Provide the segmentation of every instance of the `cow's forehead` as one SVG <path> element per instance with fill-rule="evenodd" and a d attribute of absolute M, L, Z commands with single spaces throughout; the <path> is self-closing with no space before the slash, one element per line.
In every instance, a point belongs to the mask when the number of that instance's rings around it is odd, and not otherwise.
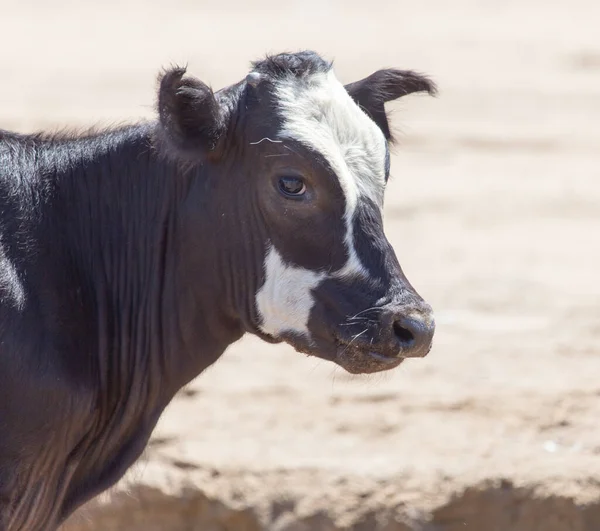
<path fill-rule="evenodd" d="M 347 202 L 347 214 L 353 211 L 361 196 L 366 196 L 378 205 L 382 205 L 386 171 L 385 166 L 387 147 L 384 135 L 374 122 L 369 118 L 351 98 L 332 70 L 315 74 L 306 79 L 289 78 L 278 81 L 275 87 L 275 97 L 283 123 L 280 133 L 281 138 L 288 137 L 300 142 L 323 156 L 338 177 Z"/>

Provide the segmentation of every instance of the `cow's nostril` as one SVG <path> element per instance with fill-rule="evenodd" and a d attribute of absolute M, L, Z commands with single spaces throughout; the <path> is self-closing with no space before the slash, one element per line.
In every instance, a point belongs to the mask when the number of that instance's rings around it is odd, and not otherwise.
<path fill-rule="evenodd" d="M 407 328 L 403 326 L 401 321 L 394 321 L 393 326 L 394 332 L 396 337 L 403 348 L 411 347 L 415 342 L 415 337 L 413 333 Z"/>
<path fill-rule="evenodd" d="M 395 339 L 396 347 L 400 351 L 398 355 L 405 357 L 422 357 L 426 355 L 430 349 L 435 328 L 433 319 L 426 319 L 419 317 L 412 317 L 402 316 L 395 319 L 393 323 L 393 335 Z"/>

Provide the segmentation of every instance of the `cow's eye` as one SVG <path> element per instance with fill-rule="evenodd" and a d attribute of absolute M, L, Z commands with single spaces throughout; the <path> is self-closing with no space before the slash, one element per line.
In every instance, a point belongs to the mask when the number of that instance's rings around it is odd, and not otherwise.
<path fill-rule="evenodd" d="M 306 187 L 302 179 L 298 177 L 290 176 L 280 177 L 278 183 L 279 189 L 282 194 L 289 197 L 299 197 L 303 195 L 306 191 Z"/>

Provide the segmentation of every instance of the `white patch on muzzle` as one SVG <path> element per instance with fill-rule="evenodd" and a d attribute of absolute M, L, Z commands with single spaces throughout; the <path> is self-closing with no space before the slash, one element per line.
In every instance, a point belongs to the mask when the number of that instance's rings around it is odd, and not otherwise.
<path fill-rule="evenodd" d="M 256 304 L 261 320 L 260 330 L 272 336 L 278 337 L 286 331 L 311 337 L 308 330 L 308 322 L 314 302 L 312 290 L 325 278 L 325 274 L 286 264 L 275 248 L 271 246 L 268 250 L 264 265 L 265 281 L 256 296 Z"/>

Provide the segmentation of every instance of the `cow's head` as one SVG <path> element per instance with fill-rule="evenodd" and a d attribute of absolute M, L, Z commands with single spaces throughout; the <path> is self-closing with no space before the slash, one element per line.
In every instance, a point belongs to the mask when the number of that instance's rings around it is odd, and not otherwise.
<path fill-rule="evenodd" d="M 411 71 L 381 70 L 364 79 L 344 86 L 337 80 L 330 65 L 313 52 L 276 55 L 253 64 L 252 72 L 241 82 L 215 93 L 201 81 L 184 76 L 184 69 L 170 70 L 162 78 L 159 95 L 160 135 L 173 155 L 192 164 L 201 162 L 206 180 L 205 192 L 212 194 L 214 232 L 226 255 L 228 291 L 244 328 L 270 342 L 285 341 L 303 352 L 336 362 L 351 373 L 369 373 L 396 367 L 404 358 L 425 356 L 430 349 L 435 328 L 432 311 L 406 279 L 383 230 L 382 213 L 384 193 L 390 170 L 389 145 L 392 140 L 384 103 L 417 91 L 436 92 L 430 80 Z"/>

